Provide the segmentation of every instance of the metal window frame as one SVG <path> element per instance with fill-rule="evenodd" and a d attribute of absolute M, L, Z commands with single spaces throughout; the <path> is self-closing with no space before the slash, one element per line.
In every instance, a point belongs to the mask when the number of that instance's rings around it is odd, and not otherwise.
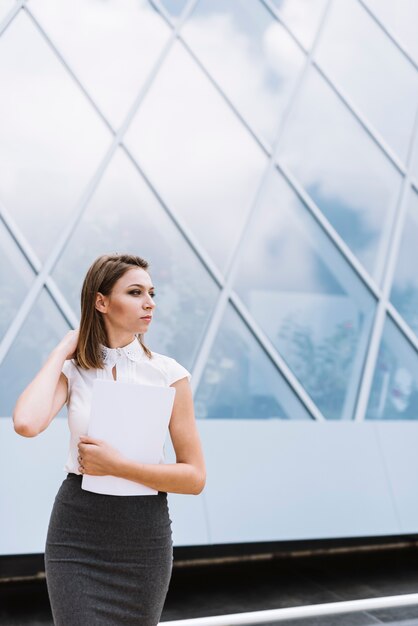
<path fill-rule="evenodd" d="M 43 287 L 47 288 L 67 322 L 74 325 L 76 317 L 57 286 L 50 273 L 61 255 L 69 238 L 79 222 L 90 199 L 118 147 L 123 149 L 141 174 L 163 208 L 221 290 L 215 310 L 205 339 L 200 348 L 194 368 L 193 383 L 196 388 L 227 303 L 231 302 L 253 335 L 313 417 L 320 420 L 324 418 L 311 399 L 257 325 L 238 297 L 232 290 L 232 279 L 236 268 L 242 240 L 268 175 L 273 167 L 277 168 L 296 192 L 326 234 L 365 285 L 377 299 L 381 309 L 388 313 L 410 343 L 418 351 L 418 339 L 390 302 L 387 295 L 369 275 L 336 231 L 298 183 L 274 155 L 277 139 L 272 148 L 256 133 L 229 99 L 181 36 L 181 28 L 199 0 L 190 0 L 179 18 L 172 19 L 161 5 L 154 0 L 148 0 L 150 4 L 168 24 L 172 32 L 144 83 L 119 130 L 115 130 L 103 114 L 88 91 L 28 8 L 25 0 L 20 0 L 0 24 L 0 37 L 22 8 L 26 12 L 70 75 L 87 98 L 114 137 L 112 144 L 82 194 L 74 210 L 74 218 L 67 226 L 42 267 L 33 251 L 4 207 L 0 209 L 2 218 L 9 232 L 37 275 L 30 291 L 20 308 L 19 313 L 7 331 L 0 346 L 0 363 L 4 358 Z M 149 179 L 123 143 L 124 134 L 160 69 L 172 46 L 177 39 L 182 44 L 269 159 L 266 170 L 248 212 L 236 246 L 229 257 L 225 279 L 183 221 L 171 211 Z M 311 49 L 307 51 L 269 0 L 260 0 L 276 20 L 280 22 L 306 56 L 304 68 L 289 99 L 279 126 L 278 139 L 284 127 L 283 120 L 287 119 L 308 68 L 312 65 L 318 70 L 329 85 L 403 177 L 401 199 L 394 211 L 398 235 L 402 229 L 403 221 L 397 215 L 397 211 L 403 210 L 410 185 L 418 191 L 418 184 L 379 134 L 354 106 L 346 95 L 337 87 L 313 58 L 313 51 L 319 40 L 332 0 L 328 0 L 322 14 Z M 364 418 L 364 399 L 369 393 L 373 375 L 371 355 L 368 355 L 368 376 L 363 377 L 362 401 L 357 403 L 356 419 Z M 417 70 L 417 65 L 398 41 L 365 4 L 362 0 L 358 1 Z M 379 344 L 380 338 L 375 319 L 369 351 Z M 410 137 L 409 157 L 411 156 L 417 128 Z M 390 255 L 392 271 L 398 254 L 392 250 Z M 387 269 L 385 277 L 386 292 L 392 278 Z"/>

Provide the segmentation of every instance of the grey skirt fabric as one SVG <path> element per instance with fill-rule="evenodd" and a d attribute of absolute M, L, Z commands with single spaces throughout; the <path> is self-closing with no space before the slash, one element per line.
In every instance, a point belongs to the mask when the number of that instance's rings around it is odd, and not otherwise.
<path fill-rule="evenodd" d="M 155 626 L 159 622 L 171 578 L 173 555 L 171 523 L 166 492 L 160 492 L 156 495 L 134 496 L 115 496 L 92 493 L 81 489 L 82 476 L 70 473 L 63 481 L 55 498 L 48 529 L 45 550 L 45 569 L 48 592 L 55 626 L 118 626 L 128 624 L 134 626 Z"/>

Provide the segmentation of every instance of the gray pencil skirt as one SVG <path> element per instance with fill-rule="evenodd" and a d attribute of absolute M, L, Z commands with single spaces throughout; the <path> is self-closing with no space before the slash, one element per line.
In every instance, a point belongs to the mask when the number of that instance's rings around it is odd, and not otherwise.
<path fill-rule="evenodd" d="M 156 495 L 134 496 L 115 496 L 92 493 L 81 489 L 81 475 L 69 473 L 62 483 L 55 498 L 48 528 L 45 549 L 45 567 L 47 587 L 55 626 L 118 626 L 128 624 L 134 626 L 155 626 L 159 622 L 170 581 L 173 561 L 172 533 L 166 492 L 160 492 Z"/>

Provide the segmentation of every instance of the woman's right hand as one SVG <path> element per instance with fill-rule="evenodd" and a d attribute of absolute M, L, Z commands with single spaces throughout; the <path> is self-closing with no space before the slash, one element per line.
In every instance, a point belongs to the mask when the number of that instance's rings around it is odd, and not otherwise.
<path fill-rule="evenodd" d="M 63 338 L 60 343 L 66 353 L 66 360 L 74 358 L 78 342 L 79 334 L 79 328 L 74 330 L 70 330 Z"/>

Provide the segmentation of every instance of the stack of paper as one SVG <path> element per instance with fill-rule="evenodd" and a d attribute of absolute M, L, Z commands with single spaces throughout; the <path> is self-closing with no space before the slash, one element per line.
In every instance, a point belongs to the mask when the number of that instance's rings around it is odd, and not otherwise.
<path fill-rule="evenodd" d="M 97 379 L 93 383 L 90 421 L 87 436 L 105 440 L 127 458 L 142 463 L 158 464 L 161 457 L 171 415 L 175 394 L 175 388 Z M 113 495 L 157 495 L 158 491 L 140 483 L 111 475 L 95 476 L 83 474 L 82 489 L 98 493 Z"/>

